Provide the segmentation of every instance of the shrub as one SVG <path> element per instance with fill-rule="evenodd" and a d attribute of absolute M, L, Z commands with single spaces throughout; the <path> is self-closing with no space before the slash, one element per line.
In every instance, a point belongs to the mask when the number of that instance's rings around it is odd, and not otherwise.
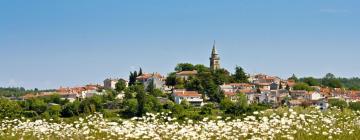
<path fill-rule="evenodd" d="M 0 119 L 2 119 L 6 117 L 11 118 L 16 118 L 21 116 L 22 109 L 15 101 L 11 101 L 7 99 L 3 98 L 0 98 Z"/>

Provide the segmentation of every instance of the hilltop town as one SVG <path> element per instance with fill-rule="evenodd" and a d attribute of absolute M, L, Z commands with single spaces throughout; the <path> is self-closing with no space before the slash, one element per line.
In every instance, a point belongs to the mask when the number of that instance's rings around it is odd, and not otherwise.
<path fill-rule="evenodd" d="M 108 78 L 103 81 L 103 85 L 97 85 L 91 84 L 79 87 L 61 87 L 55 90 L 45 91 L 35 91 L 18 97 L 12 96 L 7 98 L 23 102 L 29 102 L 30 106 L 25 107 L 32 115 L 36 116 L 47 112 L 45 107 L 40 112 L 34 105 L 34 99 L 39 99 L 43 100 L 42 106 L 60 106 L 57 113 L 62 117 L 78 115 L 82 113 L 88 113 L 101 111 L 105 109 L 111 110 L 117 109 L 115 114 L 122 113 L 127 114 L 124 116 L 132 116 L 141 115 L 146 112 L 157 112 L 165 110 L 169 110 L 175 112 L 173 104 L 181 105 L 182 108 L 194 108 L 202 109 L 207 107 L 213 109 L 221 109 L 226 113 L 236 115 L 250 111 L 260 110 L 269 108 L 302 106 L 304 107 L 313 106 L 325 110 L 331 106 L 331 102 L 338 104 L 346 104 L 357 103 L 360 99 L 360 91 L 353 88 L 346 88 L 333 74 L 328 74 L 322 79 L 318 79 L 310 77 L 298 78 L 294 75 L 287 79 L 282 79 L 276 76 L 272 76 L 264 74 L 247 74 L 242 67 L 236 66 L 235 73 L 232 74 L 225 69 L 221 68 L 221 61 L 214 42 L 209 59 L 210 63 L 209 67 L 201 64 L 194 65 L 189 63 L 179 63 L 176 67 L 174 72 L 170 72 L 167 76 L 162 75 L 156 72 L 146 73 L 141 69 L 130 73 L 129 79 L 119 78 Z M 82 105 L 82 108 L 74 109 L 75 104 Z M 99 98 L 97 102 L 93 100 Z M 238 104 L 244 104 L 240 107 Z"/>

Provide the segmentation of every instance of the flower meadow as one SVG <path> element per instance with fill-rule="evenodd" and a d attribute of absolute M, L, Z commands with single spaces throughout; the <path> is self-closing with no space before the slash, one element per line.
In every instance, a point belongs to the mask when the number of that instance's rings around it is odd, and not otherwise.
<path fill-rule="evenodd" d="M 323 111 L 313 108 L 295 108 L 291 109 L 287 108 L 280 108 L 273 110 L 269 110 L 258 112 L 237 119 L 229 117 L 218 117 L 214 119 L 205 118 L 200 121 L 195 121 L 188 119 L 181 121 L 171 117 L 168 113 L 147 114 L 142 117 L 137 117 L 130 119 L 123 119 L 109 120 L 104 118 L 102 114 L 94 114 L 83 118 L 79 118 L 72 123 L 58 122 L 51 120 L 36 120 L 32 121 L 25 118 L 10 120 L 6 119 L 1 121 L 0 132 L 0 139 L 9 140 L 27 139 L 36 140 L 40 139 L 47 140 L 56 140 L 71 139 L 75 140 L 86 139 L 102 139 L 106 140 L 125 139 L 251 139 L 255 140 L 272 139 L 286 140 L 301 139 L 345 139 L 360 139 L 360 111 L 341 110 L 334 108 Z"/>

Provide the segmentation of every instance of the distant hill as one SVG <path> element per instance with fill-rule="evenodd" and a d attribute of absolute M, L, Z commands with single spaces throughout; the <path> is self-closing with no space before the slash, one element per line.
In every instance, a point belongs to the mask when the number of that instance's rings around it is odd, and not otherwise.
<path fill-rule="evenodd" d="M 30 90 L 26 90 L 25 88 L 21 87 L 11 87 L 3 88 L 5 87 L 0 87 L 0 96 L 8 97 L 15 96 L 16 96 L 16 97 L 24 95 L 28 93 L 42 92 L 49 91 L 56 91 L 52 89 L 48 90 L 36 90 L 38 89 Z"/>

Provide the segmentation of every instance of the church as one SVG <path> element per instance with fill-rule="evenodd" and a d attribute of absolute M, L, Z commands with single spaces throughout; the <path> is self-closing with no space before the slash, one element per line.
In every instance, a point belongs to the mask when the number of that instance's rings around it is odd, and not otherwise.
<path fill-rule="evenodd" d="M 210 61 L 210 68 L 213 72 L 214 71 L 218 69 L 220 69 L 220 58 L 218 54 L 216 49 L 216 45 L 215 40 L 214 42 L 211 54 Z"/>

